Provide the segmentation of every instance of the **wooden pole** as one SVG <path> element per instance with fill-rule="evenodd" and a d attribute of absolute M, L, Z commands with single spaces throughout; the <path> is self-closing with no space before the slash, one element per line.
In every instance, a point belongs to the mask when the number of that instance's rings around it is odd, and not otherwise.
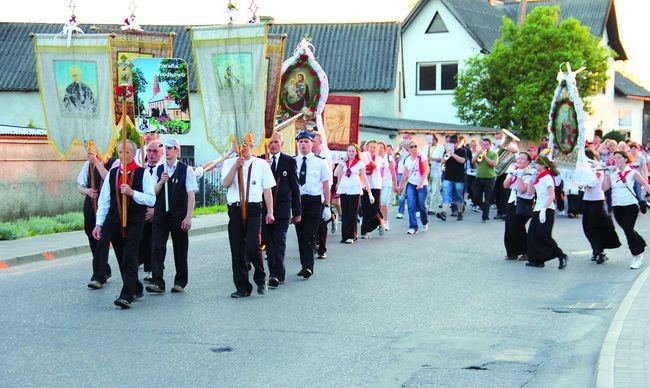
<path fill-rule="evenodd" d="M 126 154 L 127 136 L 126 119 L 127 115 L 126 102 L 126 95 L 127 91 L 125 86 L 122 98 L 122 115 L 121 120 L 122 126 L 122 130 L 121 134 L 122 138 L 122 156 L 121 160 L 122 166 L 122 184 L 127 184 L 127 171 Z M 126 194 L 122 194 L 122 227 L 125 228 L 127 227 L 127 222 L 128 198 Z"/>
<path fill-rule="evenodd" d="M 141 166 L 144 167 L 145 167 L 145 160 L 146 152 L 144 140 L 144 135 L 140 135 L 140 140 L 141 158 Z"/>
<path fill-rule="evenodd" d="M 238 170 L 238 181 L 240 200 L 242 220 L 245 223 L 247 219 L 247 203 L 245 195 L 244 181 L 243 172 L 243 165 Z M 239 145 L 239 156 L 243 158 L 243 145 Z"/>
<path fill-rule="evenodd" d="M 97 191 L 97 184 L 95 178 L 94 169 L 95 171 L 95 165 L 90 163 L 89 164 L 89 170 L 90 176 L 91 190 L 95 191 L 96 189 Z M 95 148 L 94 141 L 90 140 L 88 142 L 88 152 L 92 152 Z M 93 212 L 96 213 L 97 211 L 97 198 L 91 198 L 91 200 L 93 208 Z"/>

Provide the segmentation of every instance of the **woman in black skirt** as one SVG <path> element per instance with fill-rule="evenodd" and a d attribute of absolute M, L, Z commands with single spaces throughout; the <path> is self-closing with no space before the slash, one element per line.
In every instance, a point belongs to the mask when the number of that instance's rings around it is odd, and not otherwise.
<path fill-rule="evenodd" d="M 616 220 L 619 225 L 624 230 L 630 251 L 633 257 L 630 265 L 630 269 L 637 269 L 641 267 L 646 243 L 644 239 L 634 230 L 634 228 L 639 211 L 638 200 L 634 192 L 634 184 L 636 180 L 646 192 L 650 192 L 650 187 L 644 178 L 640 173 L 629 166 L 630 158 L 626 152 L 622 151 L 615 151 L 613 155 L 614 167 L 605 175 L 603 183 L 603 190 L 612 189 L 612 202 L 614 215 Z"/>
<path fill-rule="evenodd" d="M 613 222 L 605 207 L 605 194 L 602 187 L 605 174 L 601 171 L 596 171 L 595 175 L 596 179 L 588 184 L 584 189 L 582 209 L 583 216 L 582 221 L 583 230 L 592 248 L 592 255 L 591 260 L 601 265 L 608 259 L 603 250 L 617 248 L 621 246 L 619 238 L 615 230 Z M 587 147 L 584 154 L 591 160 L 598 161 L 598 156 L 595 150 Z"/>
<path fill-rule="evenodd" d="M 539 155 L 534 166 L 537 174 L 528 189 L 529 194 L 536 193 L 536 202 L 528 231 L 527 246 L 528 261 L 525 265 L 533 267 L 544 267 L 546 261 L 558 258 L 559 262 L 558 269 L 564 269 L 567 264 L 568 257 L 559 247 L 552 236 L 552 231 L 554 222 L 555 204 L 555 181 L 554 177 L 559 174 L 555 165 L 546 155 Z"/>
<path fill-rule="evenodd" d="M 353 244 L 357 237 L 357 217 L 359 209 L 360 199 L 363 186 L 370 194 L 370 187 L 365 172 L 365 167 L 361 159 L 361 153 L 359 147 L 355 144 L 350 144 L 347 148 L 346 156 L 339 162 L 334 174 L 338 179 L 336 188 L 336 192 L 340 195 L 341 213 L 341 243 Z M 373 203 L 376 199 L 370 195 L 370 199 Z"/>
<path fill-rule="evenodd" d="M 534 194 L 528 194 L 528 187 L 531 183 L 532 174 L 530 169 L 531 157 L 527 152 L 520 152 L 516 158 L 514 168 L 509 172 L 503 183 L 503 187 L 510 190 L 505 222 L 504 243 L 506 251 L 506 260 L 527 259 L 527 239 L 526 224 L 532 215 Z"/>

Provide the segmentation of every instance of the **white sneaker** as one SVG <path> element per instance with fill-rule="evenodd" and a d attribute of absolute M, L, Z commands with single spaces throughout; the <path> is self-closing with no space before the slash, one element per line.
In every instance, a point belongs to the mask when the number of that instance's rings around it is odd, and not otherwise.
<path fill-rule="evenodd" d="M 362 238 L 363 239 L 370 239 L 372 237 L 371 234 L 372 233 L 367 233 L 363 235 Z"/>
<path fill-rule="evenodd" d="M 397 219 L 403 219 L 404 217 L 404 215 L 400 213 L 399 212 L 396 216 Z"/>
<path fill-rule="evenodd" d="M 349 239 L 345 240 L 345 243 L 348 244 L 353 244 L 354 242 L 354 240 L 352 239 Z"/>
<path fill-rule="evenodd" d="M 390 229 L 389 230 L 389 225 L 388 221 L 385 221 L 384 226 L 384 231 L 389 231 Z"/>
<path fill-rule="evenodd" d="M 428 222 L 427 224 L 423 225 L 422 230 L 423 228 L 423 232 L 426 232 L 428 230 L 429 224 Z"/>
<path fill-rule="evenodd" d="M 407 234 L 412 235 L 416 234 L 418 232 L 414 229 L 409 229 L 407 232 Z"/>
<path fill-rule="evenodd" d="M 642 265 L 643 258 L 643 254 L 639 254 L 633 258 L 631 263 L 630 265 L 630 269 L 637 269 L 641 267 Z"/>

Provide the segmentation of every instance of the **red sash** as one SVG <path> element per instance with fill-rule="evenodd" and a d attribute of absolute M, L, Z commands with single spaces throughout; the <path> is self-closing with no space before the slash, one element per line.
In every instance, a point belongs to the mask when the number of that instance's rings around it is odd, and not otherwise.
<path fill-rule="evenodd" d="M 366 166 L 367 174 L 368 175 L 372 175 L 374 171 L 375 167 L 374 167 L 369 163 L 367 167 Z M 371 162 L 374 162 L 376 157 L 376 155 L 371 155 Z"/>
<path fill-rule="evenodd" d="M 551 175 L 554 185 L 555 185 L 555 181 L 553 175 L 552 177 L 551 172 L 550 170 L 545 170 L 545 171 L 538 175 L 534 181 L 533 184 L 534 186 L 537 185 L 542 178 L 546 176 Z"/>
<path fill-rule="evenodd" d="M 358 157 L 357 159 L 356 157 L 352 162 L 348 161 L 346 161 L 346 171 L 345 175 L 348 177 L 350 177 L 352 173 L 351 168 L 353 168 L 359 161 Z"/>
<path fill-rule="evenodd" d="M 627 175 L 633 170 L 628 170 L 623 173 L 619 172 L 618 171 L 619 181 L 622 181 L 623 183 L 627 183 L 627 179 L 626 181 Z"/>

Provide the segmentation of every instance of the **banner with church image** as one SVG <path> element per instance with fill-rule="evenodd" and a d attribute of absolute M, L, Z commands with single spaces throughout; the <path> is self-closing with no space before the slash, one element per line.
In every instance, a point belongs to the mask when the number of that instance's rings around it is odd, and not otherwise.
<path fill-rule="evenodd" d="M 189 80 L 188 65 L 183 59 L 167 58 L 135 58 L 133 64 L 132 75 L 135 99 L 136 125 L 141 132 L 153 132 L 163 134 L 183 135 L 188 133 L 190 128 L 189 89 Z"/>
<path fill-rule="evenodd" d="M 64 159 L 70 154 L 73 144 L 92 141 L 99 156 L 106 157 L 112 150 L 116 132 L 114 125 L 113 100 L 113 90 L 111 78 L 112 69 L 109 51 L 109 36 L 104 34 L 82 35 L 73 36 L 69 47 L 65 37 L 54 34 L 35 34 L 34 41 L 38 83 L 49 141 L 59 156 Z"/>
<path fill-rule="evenodd" d="M 249 133 L 253 139 L 258 146 L 262 144 L 265 130 L 265 121 L 266 79 L 264 75 L 266 48 L 266 26 L 261 24 L 192 27 L 193 51 L 197 77 L 203 108 L 208 141 L 221 153 L 230 148 L 232 139 L 240 144 Z"/>

